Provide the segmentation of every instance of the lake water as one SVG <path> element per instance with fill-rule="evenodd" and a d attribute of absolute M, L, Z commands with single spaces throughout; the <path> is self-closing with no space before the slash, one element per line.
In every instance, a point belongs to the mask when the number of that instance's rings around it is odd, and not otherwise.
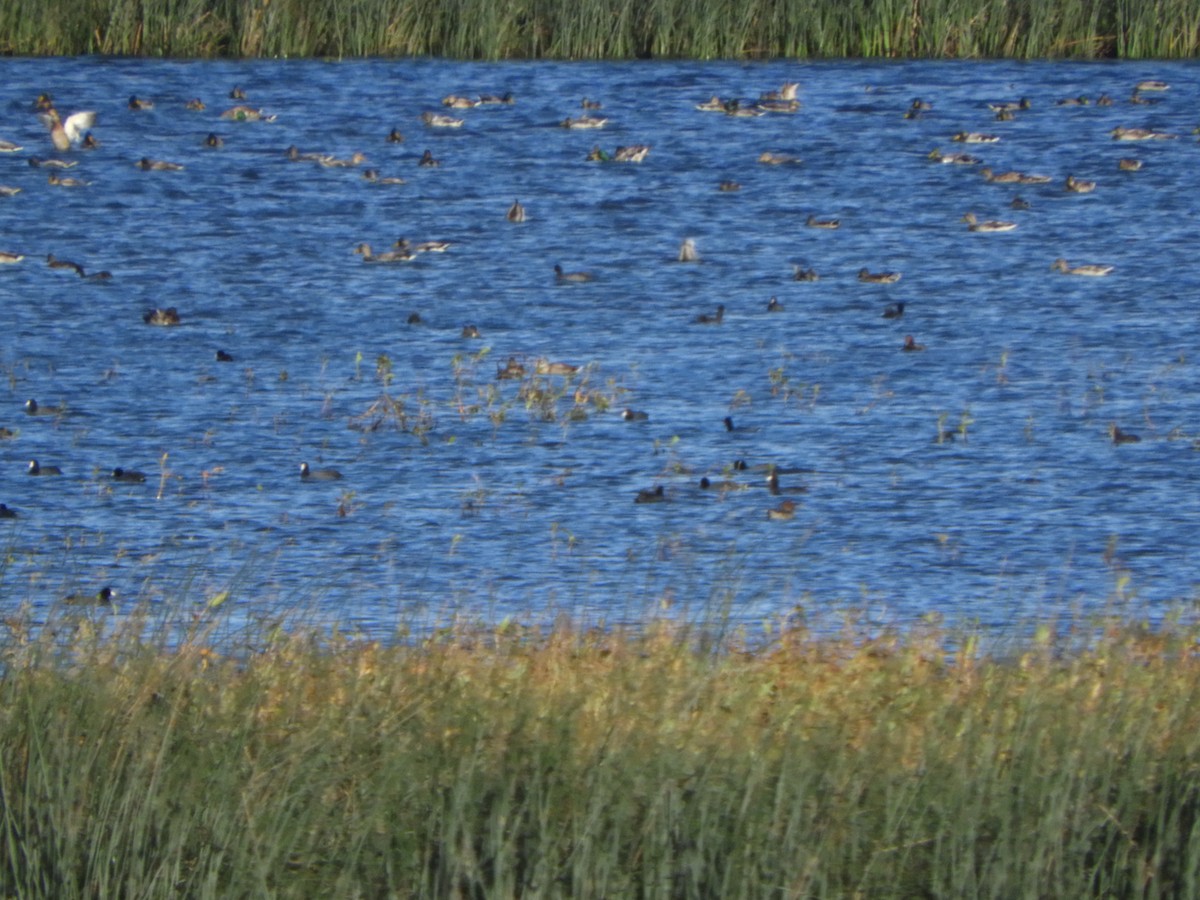
<path fill-rule="evenodd" d="M 403 624 L 568 614 L 584 622 L 636 621 L 649 611 L 726 608 L 739 623 L 857 609 L 874 621 L 906 624 L 932 614 L 996 627 L 1113 607 L 1154 618 L 1197 597 L 1200 550 L 1200 395 L 1196 188 L 1199 69 L 1194 63 L 465 63 L 429 60 L 190 62 L 84 59 L 1 59 L 0 136 L 25 148 L 0 157 L 0 183 L 23 191 L 0 201 L 0 249 L 27 257 L 0 270 L 3 424 L 17 435 L 0 443 L 0 500 L 20 514 L 3 525 L 2 604 L 47 607 L 69 592 L 113 585 L 125 605 L 143 601 L 184 622 L 223 591 L 232 616 L 254 618 L 303 609 L 305 618 L 387 636 Z M 62 113 L 95 109 L 98 149 L 57 154 L 31 108 L 48 91 Z M 694 109 L 710 96 L 751 98 L 798 80 L 800 111 L 745 119 Z M 975 167 L 933 163 L 931 150 L 972 152 L 993 169 L 1051 175 L 1046 185 L 990 184 Z M 365 264 L 353 249 L 365 241 L 379 254 L 399 238 L 453 242 L 401 265 Z M 87 187 L 54 187 L 29 156 L 68 158 Z M 367 166 L 335 169 L 287 159 L 288 147 L 345 158 L 364 152 Z M 222 121 L 236 85 L 275 122 Z M 590 148 L 649 144 L 644 163 L 588 162 Z M 602 130 L 562 129 L 585 96 L 602 102 Z M 442 96 L 510 93 L 516 103 L 452 111 Z M 1055 259 L 1116 266 L 1105 278 L 1070 277 L 1050 269 Z M 961 219 L 966 212 L 1019 224 L 1008 234 L 971 233 Z M 1171 83 L 1153 105 L 1129 102 L 1134 83 L 1151 77 Z M 45 264 L 48 253 L 113 275 L 97 282 Z M 1168 131 L 1175 140 L 1113 141 L 1114 126 Z M 143 325 L 146 309 L 177 306 L 179 328 Z M 1026 97 L 1032 107 L 1000 122 L 985 104 Z M 572 377 L 533 375 L 538 357 L 582 367 Z M 300 462 L 341 470 L 341 481 L 300 481 Z M 363 417 L 385 394 L 403 405 L 404 416 Z M 462 116 L 461 129 L 427 128 L 425 110 Z M 862 268 L 903 272 L 891 286 L 859 282 Z M 595 274 L 591 283 L 557 284 L 554 265 Z M 950 140 L 958 131 L 992 132 L 999 142 L 967 146 Z M 67 407 L 62 416 L 26 416 L 26 399 Z M 1113 105 L 1057 106 L 1059 99 L 1107 94 Z M 184 171 L 141 171 L 141 157 L 181 162 Z M 496 379 L 510 356 L 528 367 L 525 379 Z M 148 473 L 144 484 L 113 483 L 116 466 Z M 60 478 L 27 476 L 32 458 L 64 470 Z M 1066 175 L 1098 182 L 1090 195 L 1064 191 Z M 695 239 L 700 263 L 674 261 L 686 237 Z M 662 486 L 667 503 L 634 503 L 638 491 Z M 765 466 L 779 466 L 782 496 L 766 490 Z M 841 220 L 837 231 L 804 227 L 809 215 Z M 767 516 L 794 490 L 794 519 Z M 798 156 L 796 165 L 759 164 L 762 152 Z M 514 198 L 529 211 L 524 224 L 505 220 Z M 369 184 L 367 165 L 406 184 Z M 915 120 L 904 117 L 915 97 L 934 107 Z M 816 269 L 819 282 L 793 281 L 793 266 Z M 1115 446 L 1111 422 L 1142 440 Z M 1118 171 L 1120 157 L 1143 160 L 1140 172 Z M 130 95 L 154 101 L 154 110 L 129 110 Z M 648 421 L 624 421 L 625 407 L 647 412 Z M 907 305 L 899 320 L 881 316 L 896 301 Z M 909 333 L 925 352 L 900 350 Z M 427 148 L 442 165 L 417 166 Z"/>

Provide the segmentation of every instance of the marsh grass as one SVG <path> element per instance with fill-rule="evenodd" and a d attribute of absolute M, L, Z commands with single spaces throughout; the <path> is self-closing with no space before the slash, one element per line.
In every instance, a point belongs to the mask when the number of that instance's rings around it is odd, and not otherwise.
<path fill-rule="evenodd" d="M 136 615 L 106 630 L 102 616 L 73 614 L 37 629 L 19 617 L 6 621 L 0 651 L 0 888 L 6 896 L 407 896 L 476 897 L 1189 896 L 1200 878 L 1200 709 L 1195 704 L 1200 678 L 1194 631 L 1101 624 L 1055 640 L 1046 630 L 994 658 L 982 654 L 972 638 L 929 630 L 893 635 L 812 636 L 799 629 L 756 635 L 662 622 L 633 631 L 562 627 L 452 627 L 394 645 L 272 628 L 217 646 L 204 622 L 182 640 L 152 640 Z"/>
<path fill-rule="evenodd" d="M 572 3 L 549 0 L 222 0 L 9 0 L 0 6 L 0 53 L 27 55 L 113 54 L 188 57 L 436 56 L 479 59 L 552 58 L 556 59 L 849 57 L 1184 58 L 1195 56 L 1200 46 L 1200 11 L 1192 0 L 1056 0 L 812 0 L 802 3 L 773 0 L 582 0 Z"/>

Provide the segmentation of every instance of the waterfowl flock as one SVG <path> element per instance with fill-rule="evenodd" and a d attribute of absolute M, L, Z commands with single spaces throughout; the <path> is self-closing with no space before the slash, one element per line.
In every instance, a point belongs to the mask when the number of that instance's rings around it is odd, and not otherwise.
<path fill-rule="evenodd" d="M 826 504 L 868 485 L 879 505 L 908 474 L 899 445 L 922 454 L 986 453 L 987 419 L 964 440 L 929 448 L 930 427 L 947 408 L 1019 405 L 1012 453 L 1040 444 L 1048 414 L 1022 391 L 1029 344 L 1016 305 L 1087 323 L 1089 307 L 1144 303 L 1136 280 L 1156 254 L 1134 261 L 1107 233 L 1153 215 L 1139 204 L 1170 157 L 1196 150 L 1180 113 L 1188 95 L 1106 75 L 1095 87 L 1016 85 L 978 89 L 897 83 L 882 91 L 817 90 L 803 67 L 776 65 L 660 89 L 583 84 L 579 75 L 535 90 L 447 77 L 409 84 L 391 106 L 368 85 L 357 113 L 335 117 L 304 93 L 238 71 L 239 87 L 158 89 L 144 78 L 106 95 L 50 80 L 41 110 L 26 82 L 10 82 L 1 124 L 0 182 L 18 192 L 0 199 L 0 290 L 28 307 L 5 345 L 15 437 L 2 443 L 11 470 L 60 479 L 15 479 L 23 492 L 6 498 L 23 529 L 45 519 L 34 498 L 75 485 L 106 504 L 156 492 L 157 458 L 169 455 L 164 489 L 218 519 L 236 519 L 238 478 L 254 493 L 254 526 L 272 534 L 340 509 L 338 529 L 375 514 L 377 533 L 408 531 L 401 507 L 444 530 L 456 496 L 481 478 L 498 514 L 535 523 L 571 489 L 619 518 L 633 501 L 663 506 L 636 515 L 685 532 L 684 514 L 719 536 L 771 523 L 776 537 L 838 519 Z M 1123 356 L 1106 365 L 1089 360 L 1096 389 L 1051 405 L 1071 409 L 1088 439 L 1125 459 L 1162 445 L 1175 424 L 1114 405 Z M 803 499 L 771 500 L 779 484 L 729 469 L 733 445 L 752 462 L 801 466 L 812 483 Z M 522 429 L 508 455 L 575 454 L 501 488 L 488 443 L 504 441 Z M 74 351 L 45 337 L 78 314 L 102 324 L 99 350 Z M 216 413 L 182 434 L 158 424 L 195 406 Z M 1107 433 L 1113 417 L 1139 429 L 1141 447 Z M 235 420 L 257 447 L 235 465 L 236 446 Z M 855 554 L 854 530 L 839 524 L 840 546 Z M 20 408 L 29 393 L 66 404 Z M 92 584 L 114 577 L 112 561 L 96 569 Z M 488 522 L 489 506 L 474 500 L 474 521 Z M 44 336 L 37 352 L 22 348 L 30 333 Z M 1154 107 L 1122 99 L 1161 97 Z M 88 448 L 100 431 L 104 455 Z"/>

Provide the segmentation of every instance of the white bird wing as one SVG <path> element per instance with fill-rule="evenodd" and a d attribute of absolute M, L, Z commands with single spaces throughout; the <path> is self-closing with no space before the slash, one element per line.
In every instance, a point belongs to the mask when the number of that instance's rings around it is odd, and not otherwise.
<path fill-rule="evenodd" d="M 63 121 L 63 128 L 68 137 L 73 143 L 79 141 L 87 131 L 93 127 L 97 114 L 93 111 L 81 111 L 71 115 Z"/>

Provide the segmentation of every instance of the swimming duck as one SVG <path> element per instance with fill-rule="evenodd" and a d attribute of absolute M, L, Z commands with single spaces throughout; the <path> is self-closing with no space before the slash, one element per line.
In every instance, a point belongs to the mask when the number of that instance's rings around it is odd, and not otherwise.
<path fill-rule="evenodd" d="M 77 166 L 78 162 L 74 160 L 47 159 L 34 156 L 28 158 L 28 164 L 32 167 L 41 167 L 61 169 L 68 169 Z"/>
<path fill-rule="evenodd" d="M 886 319 L 895 319 L 903 316 L 905 308 L 905 302 L 899 302 L 886 306 L 881 316 Z"/>
<path fill-rule="evenodd" d="M 224 139 L 215 133 L 210 132 L 207 136 L 204 143 L 206 147 L 213 148 L 219 148 L 224 146 Z"/>
<path fill-rule="evenodd" d="M 897 282 L 902 278 L 902 273 L 885 271 L 886 272 L 872 273 L 865 266 L 859 270 L 857 277 L 860 282 L 880 284 L 888 284 Z"/>
<path fill-rule="evenodd" d="M 343 477 L 341 473 L 336 469 L 328 468 L 312 470 L 307 462 L 300 463 L 300 476 L 302 480 L 310 480 L 314 481 L 323 480 L 337 480 Z"/>
<path fill-rule="evenodd" d="M 465 339 L 478 339 L 482 336 L 478 327 L 473 324 L 467 324 L 461 329 L 460 336 Z"/>
<path fill-rule="evenodd" d="M 781 302 L 775 297 L 773 296 L 768 299 L 767 308 L 767 312 L 782 312 L 785 308 Z"/>
<path fill-rule="evenodd" d="M 16 511 L 10 508 L 4 503 L 0 503 L 0 518 L 5 519 L 13 519 L 19 517 Z"/>
<path fill-rule="evenodd" d="M 348 168 L 357 167 L 367 160 L 366 154 L 356 151 L 348 158 L 338 158 L 328 155 L 320 157 L 317 161 L 322 167 L 331 168 Z"/>
<path fill-rule="evenodd" d="M 1110 423 L 1108 431 L 1112 443 L 1117 444 L 1133 443 L 1140 442 L 1140 437 L 1136 434 L 1124 431 L 1117 426 L 1116 423 Z"/>
<path fill-rule="evenodd" d="M 904 339 L 904 343 L 901 349 L 907 352 L 917 352 L 926 350 L 925 345 L 917 343 L 912 335 L 906 335 Z"/>
<path fill-rule="evenodd" d="M 8 252 L 0 252 L 0 264 L 15 264 L 20 262 L 25 258 L 23 254 Z"/>
<path fill-rule="evenodd" d="M 500 95 L 488 94 L 479 95 L 478 101 L 479 105 L 511 105 L 515 104 L 515 98 L 512 92 L 506 92 Z"/>
<path fill-rule="evenodd" d="M 432 240 L 413 244 L 405 238 L 400 238 L 393 245 L 395 249 L 401 250 L 412 253 L 425 253 L 429 252 L 444 253 L 453 245 L 452 242 Z"/>
<path fill-rule="evenodd" d="M 796 509 L 796 502 L 790 499 L 783 501 L 776 507 L 767 511 L 767 517 L 771 520 L 789 520 L 795 517 Z"/>
<path fill-rule="evenodd" d="M 559 283 L 566 282 L 579 283 L 594 281 L 593 273 L 583 271 L 565 272 L 560 264 L 556 264 L 554 268 L 556 279 Z"/>
<path fill-rule="evenodd" d="M 1000 110 L 994 113 L 994 120 L 1005 122 L 1014 120 L 1015 114 L 1010 110 Z"/>
<path fill-rule="evenodd" d="M 364 263 L 389 263 L 410 261 L 414 258 L 413 254 L 405 249 L 392 250 L 379 254 L 374 254 L 369 244 L 364 242 L 357 245 L 353 252 L 363 257 Z"/>
<path fill-rule="evenodd" d="M 1009 232 L 1016 229 L 1018 223 L 999 220 L 992 220 L 978 221 L 972 211 L 968 212 L 961 218 L 967 225 L 969 231 L 981 233 L 992 233 Z"/>
<path fill-rule="evenodd" d="M 722 324 L 725 311 L 724 304 L 718 304 L 714 313 L 710 314 L 702 314 L 696 317 L 695 321 L 699 324 Z"/>
<path fill-rule="evenodd" d="M 1161 92 L 1169 90 L 1170 86 L 1167 82 L 1155 79 L 1138 81 L 1134 88 L 1135 91 L 1142 92 Z"/>
<path fill-rule="evenodd" d="M 742 433 L 751 433 L 759 430 L 755 427 L 737 426 L 731 416 L 725 416 L 722 421 L 727 433 L 739 432 Z M 744 461 L 738 460 L 734 465 L 734 469 L 743 470 L 747 468 Z"/>
<path fill-rule="evenodd" d="M 819 280 L 819 274 L 812 268 L 805 269 L 799 265 L 794 265 L 793 268 L 794 269 L 793 280 L 800 282 L 815 282 Z"/>
<path fill-rule="evenodd" d="M 762 111 L 770 113 L 796 113 L 801 107 L 800 101 L 794 99 L 790 100 L 775 100 L 767 99 L 765 100 L 759 100 L 755 108 Z"/>
<path fill-rule="evenodd" d="M 363 173 L 363 179 L 373 184 L 388 185 L 402 185 L 406 183 L 404 179 L 396 176 L 380 176 L 376 169 L 366 169 Z"/>
<path fill-rule="evenodd" d="M 817 219 L 814 215 L 810 214 L 805 223 L 807 227 L 830 230 L 837 230 L 840 226 L 840 220 L 836 218 L 826 219 Z"/>
<path fill-rule="evenodd" d="M 718 183 L 718 190 L 721 192 L 735 192 L 740 191 L 741 187 L 740 183 L 730 180 L 726 180 Z"/>
<path fill-rule="evenodd" d="M 443 106 L 455 109 L 468 109 L 473 108 L 479 105 L 479 101 L 469 97 L 452 94 L 442 98 L 441 102 Z"/>
<path fill-rule="evenodd" d="M 53 145 L 60 151 L 68 151 L 73 144 L 80 142 L 84 135 L 95 123 L 96 115 L 95 111 L 83 111 L 75 113 L 62 120 L 56 109 L 50 107 L 41 116 L 43 123 L 48 127 Z"/>
<path fill-rule="evenodd" d="M 666 498 L 663 485 L 659 485 L 652 489 L 642 489 L 637 492 L 634 502 L 638 504 L 666 502 Z"/>
<path fill-rule="evenodd" d="M 411 312 L 406 320 L 406 324 L 411 325 L 415 325 L 422 324 L 422 320 L 421 315 L 417 312 Z"/>
<path fill-rule="evenodd" d="M 243 100 L 247 99 L 244 89 L 237 85 L 236 85 L 228 92 L 228 98 L 235 100 Z"/>
<path fill-rule="evenodd" d="M 1011 111 L 1026 110 L 1031 108 L 1031 102 L 1026 98 L 1022 98 L 1017 101 L 1008 101 L 992 102 L 987 104 L 988 108 L 994 112 L 1003 111 Z"/>
<path fill-rule="evenodd" d="M 568 117 L 560 122 L 560 126 L 569 129 L 596 129 L 604 127 L 607 123 L 608 119 L 604 117 L 593 116 L 585 114 L 575 118 Z"/>
<path fill-rule="evenodd" d="M 1068 265 L 1067 261 L 1062 258 L 1057 258 L 1050 268 L 1069 275 L 1092 277 L 1102 277 L 1111 273 L 1115 267 L 1107 264 L 1085 264 L 1073 267 Z"/>
<path fill-rule="evenodd" d="M 437 167 L 441 164 L 439 160 L 433 157 L 431 150 L 426 149 L 419 161 L 418 165 L 422 167 Z"/>
<path fill-rule="evenodd" d="M 648 421 L 649 417 L 647 412 L 626 408 L 622 413 L 622 419 L 626 421 Z"/>
<path fill-rule="evenodd" d="M 651 148 L 647 145 L 630 145 L 628 146 L 618 146 L 615 151 L 612 157 L 612 161 L 639 163 L 645 159 Z"/>
<path fill-rule="evenodd" d="M 465 120 L 447 115 L 427 111 L 422 114 L 421 119 L 427 127 L 438 128 L 460 128 L 465 122 Z"/>
<path fill-rule="evenodd" d="M 775 153 L 768 151 L 764 151 L 758 158 L 759 163 L 767 165 L 777 165 L 798 164 L 802 161 L 797 157 L 786 154 Z"/>
<path fill-rule="evenodd" d="M 237 105 L 226 110 L 220 114 L 220 118 L 227 120 L 243 122 L 261 121 L 270 123 L 276 121 L 277 116 L 273 114 L 269 115 L 262 110 L 245 105 Z"/>
<path fill-rule="evenodd" d="M 154 104 L 152 101 L 140 99 L 135 95 L 131 95 L 127 105 L 130 110 L 150 110 L 154 108 Z"/>
<path fill-rule="evenodd" d="M 392 128 L 386 139 L 388 143 L 403 143 L 405 139 L 402 133 L 396 128 Z"/>
<path fill-rule="evenodd" d="M 764 115 L 764 111 L 754 106 L 744 106 L 739 100 L 733 99 L 725 102 L 724 107 L 724 112 L 727 116 L 744 118 L 755 117 L 760 117 Z"/>
<path fill-rule="evenodd" d="M 700 259 L 696 246 L 695 239 L 689 237 L 683 240 L 680 246 L 677 258 L 679 262 L 698 262 Z"/>
<path fill-rule="evenodd" d="M 1092 181 L 1077 179 L 1072 175 L 1068 175 L 1064 185 L 1066 191 L 1080 193 L 1088 193 L 1093 192 L 1096 188 L 1096 182 Z"/>
<path fill-rule="evenodd" d="M 68 595 L 63 598 L 63 603 L 71 605 L 111 605 L 116 596 L 116 591 L 106 585 L 94 594 L 74 593 Z"/>
<path fill-rule="evenodd" d="M 33 109 L 37 111 L 46 111 L 54 107 L 53 99 L 51 95 L 47 93 L 40 93 L 33 103 Z"/>
<path fill-rule="evenodd" d="M 909 109 L 913 111 L 920 112 L 929 111 L 933 109 L 933 104 L 920 98 L 915 98 L 910 105 Z"/>
<path fill-rule="evenodd" d="M 139 471 L 117 467 L 112 470 L 111 475 L 112 480 L 116 482 L 127 483 L 144 483 L 146 480 L 146 475 Z"/>
<path fill-rule="evenodd" d="M 999 173 L 995 173 L 991 168 L 985 167 L 980 169 L 980 174 L 987 182 L 1004 184 L 1011 183 L 1021 183 L 1024 176 L 1019 171 L 1010 171 Z"/>
<path fill-rule="evenodd" d="M 1099 106 L 1112 106 L 1114 101 L 1112 99 L 1107 93 L 1103 93 L 1097 98 L 1096 105 Z"/>
<path fill-rule="evenodd" d="M 1014 196 L 1009 205 L 1013 210 L 1027 210 L 1032 208 L 1030 202 L 1018 196 Z"/>
<path fill-rule="evenodd" d="M 991 134 L 979 132 L 959 132 L 952 136 L 952 140 L 956 142 L 976 144 L 991 143 L 995 143 L 1000 140 L 999 136 Z"/>
<path fill-rule="evenodd" d="M 28 464 L 27 471 L 30 476 L 58 476 L 62 475 L 61 469 L 57 466 L 50 465 L 42 467 L 36 459 L 31 459 Z"/>
<path fill-rule="evenodd" d="M 958 152 L 946 153 L 942 153 L 937 147 L 928 154 L 928 158 L 932 160 L 943 164 L 972 165 L 978 164 L 982 162 L 981 158 L 965 153 Z"/>
<path fill-rule="evenodd" d="M 55 172 L 51 172 L 48 176 L 47 180 L 50 185 L 70 188 L 88 186 L 90 182 L 80 179 L 72 177 L 64 177 L 59 175 Z"/>
<path fill-rule="evenodd" d="M 206 108 L 206 104 L 198 98 L 194 98 L 187 101 L 184 108 L 191 111 L 204 111 Z"/>
<path fill-rule="evenodd" d="M 19 152 L 24 147 L 13 142 L 5 140 L 0 140 L 0 152 L 10 153 Z"/>
<path fill-rule="evenodd" d="M 1121 158 L 1118 163 L 1118 170 L 1132 172 L 1141 170 L 1143 164 L 1140 160 L 1132 158 Z"/>
<path fill-rule="evenodd" d="M 84 135 L 79 145 L 81 149 L 88 150 L 93 150 L 99 147 L 100 143 L 89 130 Z"/>
<path fill-rule="evenodd" d="M 497 380 L 520 380 L 524 378 L 526 374 L 526 367 L 518 360 L 514 357 L 510 356 L 504 367 L 498 367 L 497 372 Z"/>
<path fill-rule="evenodd" d="M 215 360 L 219 362 L 232 362 L 234 359 L 232 355 L 223 349 L 217 349 L 215 353 Z"/>
<path fill-rule="evenodd" d="M 24 405 L 25 412 L 30 415 L 41 416 L 56 416 L 65 413 L 65 407 L 61 405 L 53 406 L 40 405 L 35 399 L 29 398 Z"/>
<path fill-rule="evenodd" d="M 765 92 L 760 95 L 760 100 L 773 101 L 792 101 L 797 99 L 798 91 L 800 84 L 797 82 L 784 82 L 779 90 Z"/>
<path fill-rule="evenodd" d="M 515 223 L 521 223 L 527 220 L 526 210 L 518 200 L 514 200 L 513 204 L 511 205 L 506 214 L 507 221 Z"/>
<path fill-rule="evenodd" d="M 699 111 L 704 111 L 725 112 L 725 103 L 717 95 L 713 95 L 709 100 L 695 105 L 695 109 Z"/>
<path fill-rule="evenodd" d="M 579 366 L 574 365 L 563 362 L 551 361 L 545 358 L 540 358 L 535 361 L 535 373 L 541 375 L 568 376 L 573 375 L 579 371 Z"/>
<path fill-rule="evenodd" d="M 178 311 L 175 307 L 169 307 L 167 308 L 155 308 L 145 311 L 143 315 L 143 321 L 149 325 L 166 327 L 179 325 L 181 321 Z"/>
<path fill-rule="evenodd" d="M 1088 97 L 1081 95 L 1081 96 L 1064 98 L 1056 101 L 1056 106 L 1085 106 L 1089 105 L 1090 101 Z"/>
<path fill-rule="evenodd" d="M 602 103 L 599 101 L 591 100 L 585 96 L 580 103 L 580 107 L 586 110 L 597 110 L 602 108 Z"/>
<path fill-rule="evenodd" d="M 1163 140 L 1174 139 L 1177 135 L 1140 128 L 1126 128 L 1118 126 L 1110 131 L 1113 140 L 1126 141 Z"/>
<path fill-rule="evenodd" d="M 48 254 L 46 258 L 47 264 L 50 268 L 72 270 L 82 278 L 84 275 L 84 267 L 80 264 L 67 260 L 59 259 L 53 254 Z"/>
<path fill-rule="evenodd" d="M 148 171 L 181 171 L 185 168 L 182 164 L 161 160 L 151 159 L 147 157 L 143 157 L 136 165 L 140 169 Z"/>

